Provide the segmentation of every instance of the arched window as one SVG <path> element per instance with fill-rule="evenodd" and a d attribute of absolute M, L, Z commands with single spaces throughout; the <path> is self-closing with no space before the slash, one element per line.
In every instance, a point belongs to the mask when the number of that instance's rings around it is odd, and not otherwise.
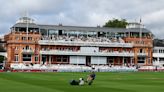
<path fill-rule="evenodd" d="M 31 50 L 31 47 L 27 45 L 26 47 L 23 47 L 23 50 Z"/>
<path fill-rule="evenodd" d="M 31 48 L 28 46 L 26 46 L 25 49 L 28 50 Z"/>

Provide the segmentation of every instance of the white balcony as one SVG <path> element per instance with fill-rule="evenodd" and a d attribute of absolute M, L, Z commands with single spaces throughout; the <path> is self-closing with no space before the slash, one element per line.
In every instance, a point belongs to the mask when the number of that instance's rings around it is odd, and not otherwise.
<path fill-rule="evenodd" d="M 158 66 L 163 66 L 164 62 L 164 61 L 155 61 L 157 60 L 153 61 L 153 65 Z"/>
<path fill-rule="evenodd" d="M 114 42 L 116 43 L 110 42 L 112 43 L 106 42 L 89 42 L 85 41 L 87 42 L 79 41 L 62 41 L 48 40 L 40 40 L 39 43 L 41 45 L 59 45 L 74 46 L 91 46 L 106 47 L 133 47 L 133 44 L 131 43 L 122 43 Z"/>
<path fill-rule="evenodd" d="M 23 53 L 33 54 L 34 52 L 34 51 L 29 49 L 27 50 L 23 49 L 25 50 L 22 50 L 22 54 Z"/>
<path fill-rule="evenodd" d="M 54 50 L 50 50 L 48 51 L 40 51 L 40 54 L 45 55 L 79 55 L 88 56 L 86 55 L 93 56 L 118 56 L 129 57 L 133 57 L 134 55 L 134 53 L 130 52 L 120 52 L 122 53 L 118 52 L 83 52 L 77 51 L 79 52 L 68 51 L 64 51 Z"/>
<path fill-rule="evenodd" d="M 164 64 L 164 61 L 159 61 L 159 63 Z"/>
<path fill-rule="evenodd" d="M 153 53 L 153 57 L 160 57 L 164 58 L 164 53 Z"/>
<path fill-rule="evenodd" d="M 147 56 L 149 54 L 147 53 L 137 53 L 138 56 Z"/>

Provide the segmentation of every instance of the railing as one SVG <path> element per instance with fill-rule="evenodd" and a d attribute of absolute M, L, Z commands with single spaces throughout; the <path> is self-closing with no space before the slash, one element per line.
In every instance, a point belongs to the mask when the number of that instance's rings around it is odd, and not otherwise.
<path fill-rule="evenodd" d="M 133 44 L 131 43 L 117 43 L 119 42 L 115 43 L 110 42 L 112 43 L 102 42 L 84 42 L 80 41 L 82 42 L 78 41 L 62 41 L 48 40 L 40 40 L 39 43 L 41 45 L 62 45 L 77 46 L 92 46 L 107 47 L 133 47 Z"/>
<path fill-rule="evenodd" d="M 54 50 L 50 50 L 48 51 L 40 51 L 40 54 L 47 55 L 83 55 L 98 56 L 118 56 L 133 57 L 134 55 L 134 53 L 130 52 L 84 52 L 76 51 L 78 52 L 72 51 L 64 51 Z"/>
<path fill-rule="evenodd" d="M 137 53 L 138 56 L 146 56 L 148 54 L 146 53 Z"/>
<path fill-rule="evenodd" d="M 22 53 L 29 53 L 33 54 L 34 52 L 35 51 L 28 49 L 30 50 L 24 50 L 26 49 L 22 50 Z"/>
<path fill-rule="evenodd" d="M 153 53 L 153 57 L 160 57 L 164 58 L 164 53 Z"/>
<path fill-rule="evenodd" d="M 7 43 L 27 43 L 32 44 L 37 42 L 35 41 L 31 41 L 27 40 L 23 41 L 25 40 L 9 40 L 11 41 L 7 41 Z"/>
<path fill-rule="evenodd" d="M 27 32 L 18 32 L 14 31 L 16 32 L 12 32 L 13 34 L 18 35 L 22 34 L 23 35 L 27 35 Z M 28 34 L 37 34 L 38 36 L 39 32 L 28 32 Z"/>
<path fill-rule="evenodd" d="M 153 61 L 153 63 L 160 63 L 164 64 L 164 61 Z"/>
<path fill-rule="evenodd" d="M 135 47 L 153 47 L 153 45 L 151 44 L 134 44 Z"/>

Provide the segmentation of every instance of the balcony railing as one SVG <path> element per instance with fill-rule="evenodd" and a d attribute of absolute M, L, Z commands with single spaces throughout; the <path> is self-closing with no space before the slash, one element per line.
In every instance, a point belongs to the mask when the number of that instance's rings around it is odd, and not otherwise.
<path fill-rule="evenodd" d="M 9 40 L 11 41 L 7 41 L 7 43 L 23 43 L 27 44 L 28 43 L 29 44 L 33 44 L 37 42 L 35 41 L 30 41 L 24 40 L 26 41 L 20 40 Z"/>
<path fill-rule="evenodd" d="M 114 43 L 100 42 L 89 42 L 75 41 L 62 41 L 48 40 L 40 40 L 39 43 L 41 45 L 61 45 L 76 46 L 92 46 L 107 47 L 133 47 L 133 44 L 131 43 L 120 43 L 116 42 L 118 43 Z"/>
<path fill-rule="evenodd" d="M 135 47 L 153 47 L 153 45 L 151 44 L 134 44 Z"/>
<path fill-rule="evenodd" d="M 33 54 L 34 52 L 35 51 L 28 49 L 30 50 L 24 50 L 26 49 L 22 50 L 22 54 L 23 53 Z"/>
<path fill-rule="evenodd" d="M 164 61 L 159 61 L 155 60 L 154 62 L 153 60 L 153 65 L 155 65 L 164 64 Z"/>
<path fill-rule="evenodd" d="M 47 51 L 40 51 L 40 54 L 47 55 L 82 55 L 97 56 L 120 56 L 129 57 L 133 57 L 134 55 L 134 53 L 130 52 L 85 52 L 75 51 L 77 52 L 73 51 L 66 51 L 54 50 L 51 50 Z"/>
<path fill-rule="evenodd" d="M 164 58 L 164 53 L 153 53 L 153 57 L 159 57 Z"/>
<path fill-rule="evenodd" d="M 137 53 L 138 56 L 147 56 L 149 54 L 147 53 Z"/>

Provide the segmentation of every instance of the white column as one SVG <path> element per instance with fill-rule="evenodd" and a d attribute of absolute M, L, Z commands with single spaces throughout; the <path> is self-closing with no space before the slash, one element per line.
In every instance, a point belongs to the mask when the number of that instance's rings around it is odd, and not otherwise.
<path fill-rule="evenodd" d="M 124 56 L 123 58 L 123 66 L 124 64 Z"/>
<path fill-rule="evenodd" d="M 49 64 L 51 64 L 51 54 L 49 57 Z"/>
<path fill-rule="evenodd" d="M 39 34 L 41 34 L 40 27 L 39 29 Z"/>
<path fill-rule="evenodd" d="M 130 58 L 130 65 L 132 65 L 132 58 Z"/>
<path fill-rule="evenodd" d="M 47 31 L 47 37 L 49 37 L 48 32 L 48 28 Z"/>
<path fill-rule="evenodd" d="M 99 55 L 98 57 L 98 66 L 100 64 Z"/>
<path fill-rule="evenodd" d="M 43 63 L 42 58 L 42 54 L 40 54 L 40 61 L 39 59 L 40 65 L 42 61 Z"/>
<path fill-rule="evenodd" d="M 68 31 L 67 33 L 67 39 L 68 37 Z"/>
<path fill-rule="evenodd" d="M 76 62 L 77 60 L 76 64 L 78 65 L 78 60 L 76 55 Z"/>
<path fill-rule="evenodd" d="M 157 57 L 157 61 L 159 65 L 160 64 L 159 57 Z"/>
<path fill-rule="evenodd" d="M 58 29 L 57 36 L 57 40 L 59 40 L 59 31 Z"/>
<path fill-rule="evenodd" d="M 79 64 L 79 60 L 78 56 L 76 56 L 77 58 L 77 66 Z"/>

